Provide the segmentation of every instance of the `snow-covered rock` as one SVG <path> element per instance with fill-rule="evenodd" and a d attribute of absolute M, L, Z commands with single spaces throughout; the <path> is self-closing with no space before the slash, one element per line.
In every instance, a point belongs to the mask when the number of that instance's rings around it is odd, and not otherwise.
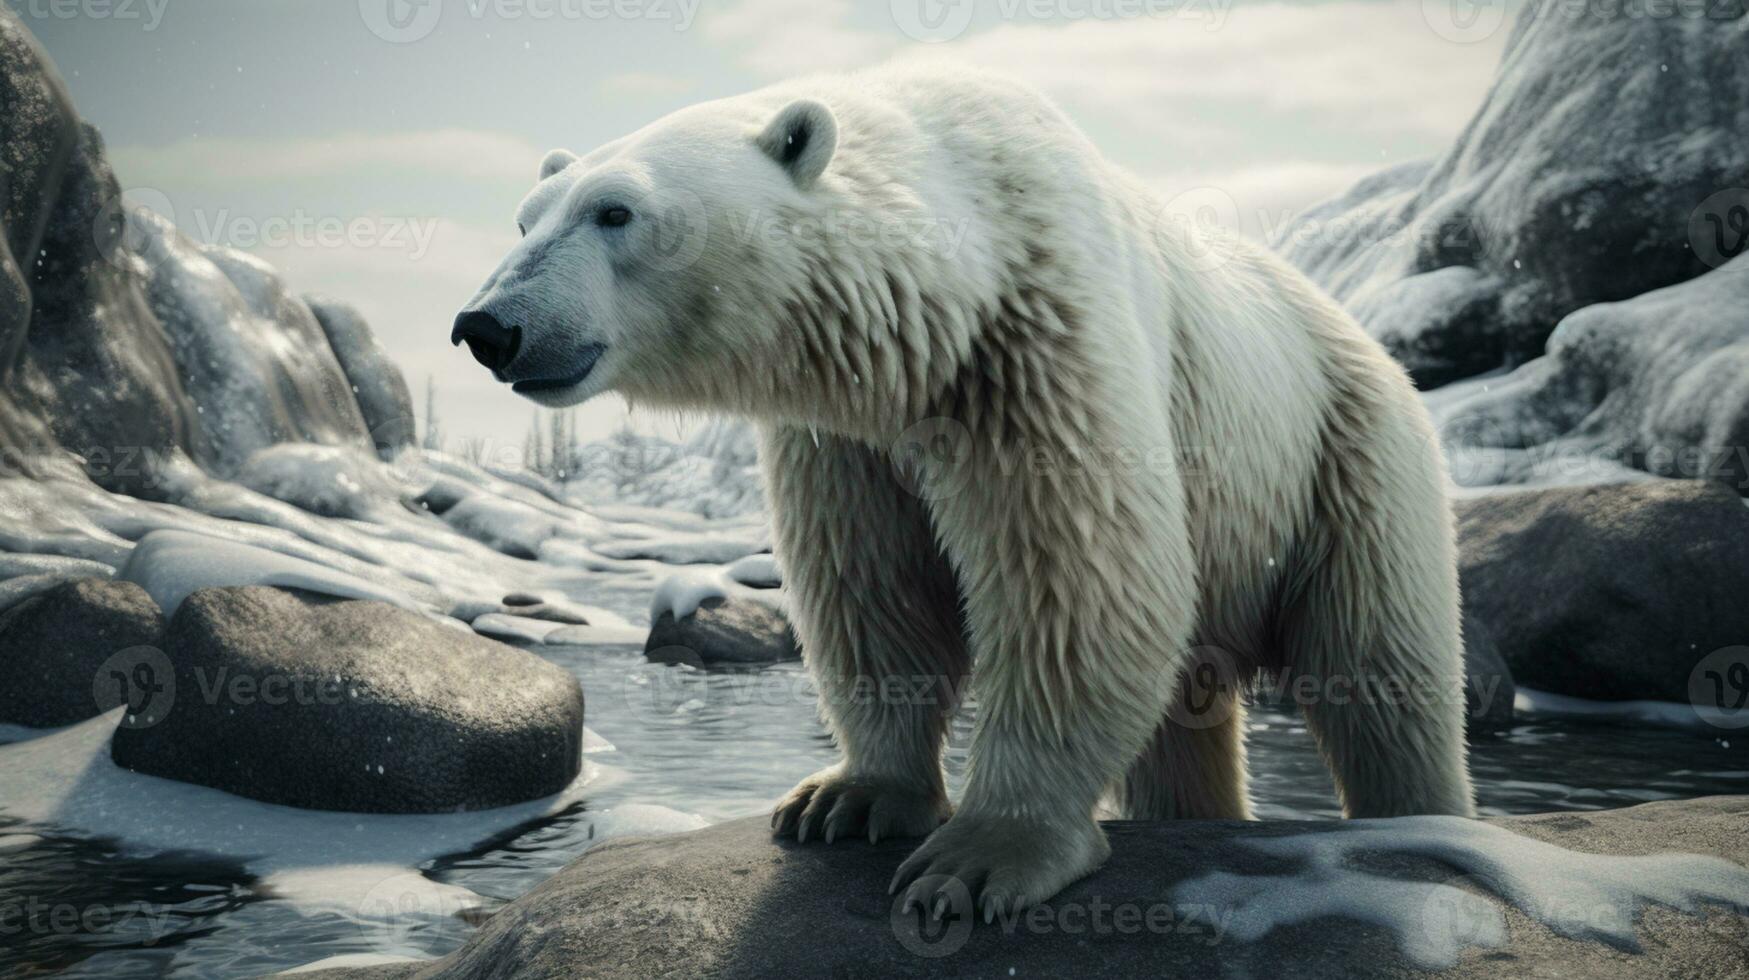
<path fill-rule="evenodd" d="M 730 518 L 759 513 L 764 507 L 763 486 L 757 463 L 757 436 L 749 422 L 717 417 L 680 443 L 624 431 L 609 439 L 579 447 L 577 473 L 564 486 L 571 499 L 596 505 L 611 503 L 689 512 L 709 518 Z"/>
<path fill-rule="evenodd" d="M 113 759 L 125 768 L 291 806 L 379 813 L 431 813 L 502 806 L 557 794 L 580 773 L 584 695 L 572 674 L 529 654 L 378 602 L 307 601 L 280 589 L 217 587 L 189 596 L 171 619 L 165 645 L 175 678 L 155 721 L 122 725 L 112 744 Z"/>
<path fill-rule="evenodd" d="M 551 516 L 519 501 L 481 494 L 464 499 L 444 512 L 443 520 L 457 531 L 512 557 L 531 559 L 539 557 L 542 544 L 559 533 L 558 525 Z"/>
<path fill-rule="evenodd" d="M 1352 309 L 1426 387 L 1534 358 L 1560 318 L 1591 304 L 1621 300 L 1697 277 L 1743 249 L 1742 243 L 1725 240 L 1722 253 L 1706 215 L 1722 221 L 1749 199 L 1749 78 L 1749 17 L 1649 17 L 1625 6 L 1604 10 L 1557 4 L 1524 5 L 1489 95 L 1452 147 L 1435 161 L 1400 166 L 1368 179 L 1282 228 L 1275 245 Z"/>
<path fill-rule="evenodd" d="M 395 482 L 395 470 L 381 465 L 376 456 L 358 448 L 283 442 L 251 454 L 236 477 L 237 484 L 321 516 L 365 519 L 380 513 L 383 507 L 398 507 L 407 488 Z"/>
<path fill-rule="evenodd" d="M 1588 306 L 1564 318 L 1549 339 L 1547 353 L 1506 375 L 1467 382 L 1431 394 L 1429 401 L 1454 462 L 1454 477 L 1462 483 L 1589 482 L 1630 467 L 1664 476 L 1719 478 L 1749 496 L 1749 258 L 1747 254 L 1706 275 L 1625 301 Z"/>
<path fill-rule="evenodd" d="M 11 10 L 0 11 L 0 145 L 7 177 L 0 199 L 0 446 L 7 471 L 66 476 L 79 469 L 102 487 L 150 497 L 160 493 L 159 470 L 181 454 L 210 471 L 228 476 L 254 451 L 278 442 L 301 441 L 372 448 L 373 436 L 321 323 L 265 263 L 233 250 L 192 245 L 151 208 L 170 212 L 174 203 L 151 189 L 124 196 L 125 184 L 110 170 L 97 130 L 81 123 L 54 68 Z M 383 362 L 367 368 L 373 379 L 358 392 L 394 387 L 393 366 Z M 363 324 L 349 326 L 349 355 L 358 348 Z"/>
<path fill-rule="evenodd" d="M 196 533 L 170 530 L 152 531 L 138 543 L 117 578 L 141 585 L 168 617 L 174 617 L 182 602 L 195 591 L 215 587 L 257 585 L 303 590 L 336 597 L 375 600 L 411 610 L 420 608 L 408 596 L 363 578 L 301 558 Z"/>
<path fill-rule="evenodd" d="M 755 589 L 776 589 L 782 586 L 782 573 L 774 555 L 767 553 L 748 556 L 732 562 L 725 571 L 729 578 L 739 583 Z"/>
<path fill-rule="evenodd" d="M 307 296 L 303 299 L 322 328 L 332 351 L 350 384 L 377 454 L 389 461 L 403 448 L 414 444 L 417 426 L 410 393 L 402 373 L 378 342 L 361 315 L 353 306 L 329 297 Z"/>
<path fill-rule="evenodd" d="M 1525 976 L 1613 977 L 1730 975 L 1718 965 L 1739 963 L 1749 885 L 1749 836 L 1742 833 L 1749 797 L 1719 797 L 1598 812 L 1484 818 L 1424 817 L 1361 821 L 1181 821 L 1108 824 L 1112 854 L 1100 869 L 1040 906 L 985 922 L 963 888 L 943 917 L 904 911 L 886 889 L 895 865 L 917 845 L 906 839 L 833 847 L 795 847 L 774 839 L 764 816 L 722 823 L 696 832 L 593 849 L 537 889 L 495 914 L 461 949 L 437 961 L 337 973 L 337 978 L 553 976 L 644 978 L 653 962 L 672 975 L 740 978 L 830 976 L 1131 978 L 1177 976 L 1288 977 L 1325 980 L 1422 976 L 1432 966 L 1454 980 Z"/>
<path fill-rule="evenodd" d="M 664 611 L 654 616 L 652 626 L 645 643 L 645 655 L 653 661 L 701 666 L 716 664 L 764 664 L 800 659 L 800 649 L 793 631 L 783 614 L 771 605 L 762 602 L 711 597 L 701 600 L 690 614 L 677 618 L 672 612 Z"/>

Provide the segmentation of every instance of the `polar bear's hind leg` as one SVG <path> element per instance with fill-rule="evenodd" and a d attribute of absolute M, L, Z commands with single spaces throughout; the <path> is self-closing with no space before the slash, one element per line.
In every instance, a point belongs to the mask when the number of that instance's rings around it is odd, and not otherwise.
<path fill-rule="evenodd" d="M 1284 606 L 1279 633 L 1290 671 L 1319 681 L 1303 704 L 1308 724 L 1335 779 L 1347 817 L 1379 817 L 1418 814 L 1474 815 L 1466 758 L 1462 653 L 1452 524 L 1437 440 L 1400 370 L 1380 365 L 1355 373 L 1332 410 L 1318 484 L 1302 585 Z"/>

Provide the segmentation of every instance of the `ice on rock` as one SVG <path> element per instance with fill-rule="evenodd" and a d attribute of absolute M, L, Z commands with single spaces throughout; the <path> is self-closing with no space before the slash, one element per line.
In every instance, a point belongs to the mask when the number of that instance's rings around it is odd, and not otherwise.
<path fill-rule="evenodd" d="M 236 482 L 259 493 L 320 516 L 367 520 L 381 514 L 384 508 L 398 508 L 400 499 L 410 489 L 394 481 L 395 468 L 382 466 L 374 455 L 352 447 L 286 443 L 269 447 L 251 455 L 237 475 Z"/>
<path fill-rule="evenodd" d="M 1255 941 L 1274 929 L 1326 917 L 1342 917 L 1377 925 L 1393 933 L 1403 954 L 1420 967 L 1439 970 L 1456 964 L 1467 947 L 1499 948 L 1508 938 L 1501 900 L 1565 938 L 1601 942 L 1628 951 L 1638 950 L 1637 923 L 1641 912 L 1652 905 L 1696 914 L 1708 907 L 1749 905 L 1749 871 L 1721 858 L 1690 854 L 1619 856 L 1575 852 L 1492 825 L 1456 817 L 1428 816 L 1354 821 L 1333 832 L 1244 839 L 1241 844 L 1302 868 L 1295 874 L 1245 876 L 1219 871 L 1183 883 L 1174 890 L 1176 902 L 1233 910 L 1228 934 L 1241 941 Z M 1357 858 L 1386 854 L 1427 858 L 1458 869 L 1475 891 L 1444 883 L 1387 878 L 1360 870 Z"/>
<path fill-rule="evenodd" d="M 721 567 L 712 569 L 688 570 L 671 575 L 658 586 L 653 596 L 650 615 L 652 624 L 668 613 L 677 621 L 692 615 L 705 602 L 713 600 L 750 600 L 784 612 L 784 604 L 781 594 L 775 590 L 751 588 L 736 581 Z"/>
<path fill-rule="evenodd" d="M 725 573 L 736 582 L 756 589 L 768 589 L 782 587 L 782 573 L 773 554 L 757 554 L 748 556 L 731 563 Z"/>
<path fill-rule="evenodd" d="M 41 574 L 58 574 L 68 578 L 91 577 L 111 577 L 116 569 L 112 566 L 101 562 L 53 555 L 13 554 L 0 554 L 0 581 L 17 576 Z"/>
<path fill-rule="evenodd" d="M 40 573 L 13 577 L 0 581 L 0 614 L 24 601 L 54 588 L 59 585 L 83 576 L 73 576 L 56 573 Z"/>
<path fill-rule="evenodd" d="M 549 634 L 564 627 L 562 623 L 505 613 L 488 613 L 475 618 L 471 624 L 474 631 L 483 635 L 499 639 L 538 644 L 545 642 Z"/>
<path fill-rule="evenodd" d="M 657 533 L 645 536 L 627 537 L 596 543 L 592 548 L 603 556 L 625 560 L 649 559 L 671 564 L 719 564 L 731 562 L 770 548 L 769 541 L 763 537 L 729 532 L 703 533 Z"/>
<path fill-rule="evenodd" d="M 1520 686 L 1516 688 L 1514 699 L 1514 713 L 1529 717 L 1600 722 L 1626 722 L 1645 727 L 1681 729 L 1709 732 L 1710 722 L 1724 720 L 1706 718 L 1705 711 L 1718 709 L 1708 705 L 1649 700 L 1600 701 L 1535 690 Z"/>
<path fill-rule="evenodd" d="M 542 544 L 559 533 L 559 527 L 552 517 L 522 502 L 481 494 L 461 501 L 443 515 L 443 520 L 459 532 L 500 552 L 517 558 L 532 559 L 539 557 Z"/>
<path fill-rule="evenodd" d="M 328 567 L 280 553 L 201 534 L 179 531 L 161 530 L 150 533 L 141 540 L 117 577 L 143 586 L 169 618 L 185 597 L 206 587 L 261 585 L 301 589 L 337 597 L 383 601 L 415 612 L 422 609 L 403 593 Z"/>

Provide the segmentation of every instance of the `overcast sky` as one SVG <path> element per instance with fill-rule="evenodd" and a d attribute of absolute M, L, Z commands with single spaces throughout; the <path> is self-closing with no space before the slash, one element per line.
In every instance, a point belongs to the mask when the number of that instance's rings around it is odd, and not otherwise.
<path fill-rule="evenodd" d="M 440 416 L 449 435 L 520 439 L 533 411 L 446 342 L 451 318 L 516 237 L 512 216 L 547 148 L 590 149 L 687 103 L 733 94 L 794 73 L 855 68 L 895 57 L 951 57 L 1027 78 L 1054 96 L 1108 154 L 1170 196 L 1211 186 L 1232 198 L 1245 228 L 1256 235 L 1380 166 L 1437 153 L 1451 140 L 1483 96 L 1509 27 L 1500 1 L 1336 0 L 1316 4 L 1212 0 L 300 0 L 4 0 L 41 39 L 61 69 L 84 116 L 104 132 L 122 186 L 170 210 L 188 236 L 253 250 L 278 266 L 296 289 L 337 295 L 362 309 L 418 394 L 429 375 L 438 381 Z M 623 403 L 603 398 L 584 409 L 584 431 L 604 436 L 626 417 Z M 640 412 L 637 428 L 673 435 L 676 421 Z"/>

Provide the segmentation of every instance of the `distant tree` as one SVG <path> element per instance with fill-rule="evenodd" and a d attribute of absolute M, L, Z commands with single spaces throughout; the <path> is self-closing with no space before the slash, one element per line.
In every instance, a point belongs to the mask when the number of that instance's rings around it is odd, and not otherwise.
<path fill-rule="evenodd" d="M 442 434 L 436 406 L 436 386 L 434 377 L 428 373 L 425 395 L 425 429 L 422 445 L 427 450 L 439 451 L 442 447 Z"/>
<path fill-rule="evenodd" d="M 609 461 L 616 489 L 621 495 L 629 495 L 659 470 L 674 461 L 678 447 L 639 436 L 627 422 L 623 422 L 610 439 Z"/>
<path fill-rule="evenodd" d="M 546 465 L 546 455 L 540 421 L 540 415 L 538 409 L 532 414 L 530 427 L 524 441 L 523 468 L 536 474 L 545 475 Z"/>

